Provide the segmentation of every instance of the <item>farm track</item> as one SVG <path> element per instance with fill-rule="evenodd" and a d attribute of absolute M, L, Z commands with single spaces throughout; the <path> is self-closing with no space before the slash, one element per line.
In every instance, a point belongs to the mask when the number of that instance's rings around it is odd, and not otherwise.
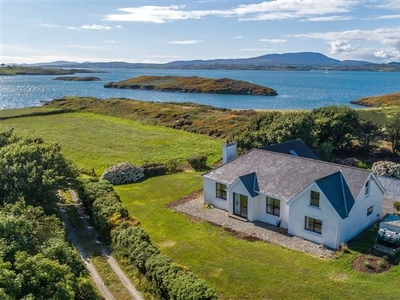
<path fill-rule="evenodd" d="M 75 191 L 70 190 L 71 197 L 80 219 L 84 226 L 84 230 L 94 239 L 96 244 L 98 244 L 101 249 L 102 256 L 104 257 L 109 265 L 115 273 L 122 284 L 128 292 L 132 299 L 137 300 L 144 300 L 141 294 L 133 285 L 120 267 L 118 263 L 111 254 L 111 249 L 106 245 L 102 244 L 99 240 L 98 235 L 90 225 L 76 195 Z M 75 230 L 72 226 L 66 213 L 64 205 L 60 205 L 63 219 L 66 225 L 67 234 L 69 239 L 76 249 L 78 250 L 85 265 L 102 296 L 107 300 L 113 300 L 115 299 L 106 286 L 103 280 L 97 271 L 84 247 L 80 242 Z"/>

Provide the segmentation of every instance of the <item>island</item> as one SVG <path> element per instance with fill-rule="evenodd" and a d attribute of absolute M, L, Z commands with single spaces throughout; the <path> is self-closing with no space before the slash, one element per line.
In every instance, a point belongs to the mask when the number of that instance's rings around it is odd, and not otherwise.
<path fill-rule="evenodd" d="M 139 77 L 117 82 L 111 82 L 104 85 L 105 88 L 137 89 L 163 91 L 175 92 L 196 93 L 223 94 L 251 95 L 268 96 L 273 96 L 277 95 L 277 92 L 271 88 L 244 81 L 227 78 L 216 79 L 212 78 L 206 78 L 195 76 L 148 76 L 144 75 Z"/>
<path fill-rule="evenodd" d="M 101 81 L 101 79 L 97 77 L 91 76 L 86 77 L 74 76 L 61 76 L 53 79 L 53 80 L 68 81 Z"/>
<path fill-rule="evenodd" d="M 359 105 L 364 106 L 371 107 L 392 106 L 400 106 L 400 92 L 396 92 L 398 93 L 393 93 L 375 96 L 364 97 L 356 100 L 350 101 L 350 103 Z"/>

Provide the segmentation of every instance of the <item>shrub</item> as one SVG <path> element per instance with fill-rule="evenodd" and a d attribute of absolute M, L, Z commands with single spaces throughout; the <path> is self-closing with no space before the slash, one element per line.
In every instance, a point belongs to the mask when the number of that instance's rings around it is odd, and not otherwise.
<path fill-rule="evenodd" d="M 148 260 L 152 257 L 158 254 L 159 254 L 159 250 L 150 243 L 152 242 L 142 241 L 141 243 L 133 245 L 129 249 L 130 254 L 129 257 L 132 263 L 143 273 L 147 272 L 146 271 L 145 265 Z"/>
<path fill-rule="evenodd" d="M 395 211 L 400 211 L 400 201 L 395 201 L 393 204 L 393 208 L 397 210 Z"/>
<path fill-rule="evenodd" d="M 393 162 L 387 161 L 378 161 L 373 164 L 372 168 L 372 172 L 377 175 L 391 178 L 400 179 L 400 164 L 397 164 Z"/>
<path fill-rule="evenodd" d="M 179 271 L 170 289 L 170 298 L 178 300 L 208 300 L 217 299 L 216 293 L 206 284 L 204 280 L 198 278 L 197 276 L 190 272 L 186 273 L 182 271 Z"/>
<path fill-rule="evenodd" d="M 168 166 L 166 164 L 158 163 L 146 163 L 141 166 L 141 167 L 143 170 L 144 176 L 146 177 L 150 177 L 161 176 L 167 174 L 168 170 Z"/>
<path fill-rule="evenodd" d="M 143 169 L 128 163 L 120 163 L 112 167 L 105 171 L 101 177 L 102 180 L 106 180 L 115 185 L 126 184 L 136 182 L 144 177 Z"/>
<path fill-rule="evenodd" d="M 187 159 L 188 163 L 190 164 L 193 169 L 198 170 L 202 170 L 206 168 L 207 167 L 206 162 L 207 160 L 207 156 L 205 155 L 198 155 L 191 157 Z"/>
<path fill-rule="evenodd" d="M 330 142 L 325 142 L 323 143 L 322 143 L 318 151 L 318 155 L 321 160 L 327 161 L 331 161 L 332 159 L 334 147 L 332 143 Z"/>

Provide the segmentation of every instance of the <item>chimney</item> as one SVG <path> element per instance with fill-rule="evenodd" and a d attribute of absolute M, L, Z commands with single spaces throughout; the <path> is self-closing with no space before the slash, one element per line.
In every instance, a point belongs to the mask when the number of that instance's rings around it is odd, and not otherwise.
<path fill-rule="evenodd" d="M 237 157 L 237 143 L 232 142 L 228 142 L 223 145 L 223 162 L 224 164 L 232 160 Z"/>

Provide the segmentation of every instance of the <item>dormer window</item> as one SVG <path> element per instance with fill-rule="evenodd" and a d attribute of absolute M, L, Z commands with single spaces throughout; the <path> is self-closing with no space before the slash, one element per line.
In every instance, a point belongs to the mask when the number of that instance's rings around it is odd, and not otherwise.
<path fill-rule="evenodd" d="M 366 197 L 369 196 L 370 188 L 370 180 L 368 180 L 365 184 L 365 195 Z"/>
<path fill-rule="evenodd" d="M 320 197 L 320 193 L 315 191 L 311 191 L 310 200 L 310 205 L 314 206 L 319 207 Z"/>
<path fill-rule="evenodd" d="M 293 150 L 289 150 L 289 154 L 291 154 L 293 156 L 298 156 L 298 154 Z"/>

